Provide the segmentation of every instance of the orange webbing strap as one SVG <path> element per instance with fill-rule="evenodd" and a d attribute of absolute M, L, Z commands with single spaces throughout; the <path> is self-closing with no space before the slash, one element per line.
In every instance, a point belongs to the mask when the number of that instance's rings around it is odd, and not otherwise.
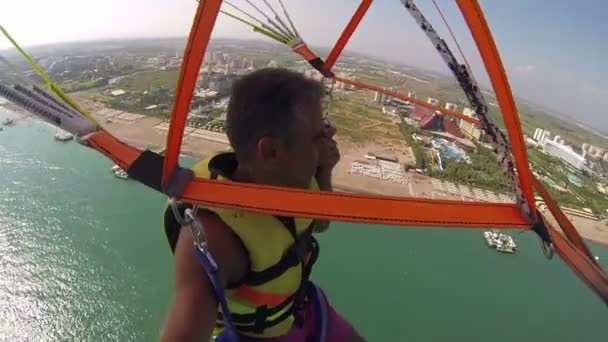
<path fill-rule="evenodd" d="M 306 44 L 302 43 L 292 48 L 293 51 L 298 54 L 302 57 L 314 68 L 326 77 L 332 77 L 333 73 L 330 71 L 323 71 L 323 64 L 324 64 L 323 60 L 310 50 Z"/>
<path fill-rule="evenodd" d="M 300 44 L 293 49 L 293 51 L 297 53 L 307 61 L 311 62 L 309 61 L 319 58 L 316 54 L 315 54 L 308 48 L 306 44 Z"/>
<path fill-rule="evenodd" d="M 379 92 L 399 99 L 403 101 L 408 101 L 420 106 L 428 108 L 439 112 L 442 114 L 453 117 L 458 118 L 473 124 L 480 124 L 479 120 L 476 119 L 457 112 L 449 111 L 443 108 L 423 101 L 418 99 L 408 97 L 396 92 L 390 91 L 386 89 L 379 87 L 367 84 L 359 81 L 343 78 L 338 76 L 333 76 L 335 80 L 361 88 Z"/>
<path fill-rule="evenodd" d="M 595 263 L 595 261 L 590 251 L 581 236 L 557 204 L 551 197 L 542 184 L 537 178 L 533 176 L 532 181 L 535 188 L 547 205 L 548 208 L 558 223 L 564 234 L 573 245 Z"/>
<path fill-rule="evenodd" d="M 339 57 L 348 41 L 363 18 L 371 4 L 373 0 L 362 0 L 358 8 L 347 25 L 325 61 L 323 68 L 324 71 L 330 71 Z"/>
<path fill-rule="evenodd" d="M 485 203 L 450 201 L 424 199 L 353 194 L 334 192 L 323 192 L 232 182 L 221 182 L 201 179 L 197 179 L 188 184 L 180 199 L 187 202 L 206 206 L 237 209 L 265 214 L 302 217 L 350 222 L 395 225 L 446 227 L 461 227 L 481 228 L 494 227 L 508 229 L 527 229 L 531 226 L 522 216 L 520 210 L 513 204 Z"/>
<path fill-rule="evenodd" d="M 528 162 L 526 148 L 523 138 L 520 122 L 507 77 L 504 70 L 501 59 L 488 26 L 485 20 L 483 13 L 476 0 L 456 0 L 471 32 L 475 41 L 489 76 L 501 110 L 508 133 L 522 191 L 527 202 L 532 216 L 536 216 L 535 204 L 530 172 Z"/>
<path fill-rule="evenodd" d="M 232 291 L 235 296 L 240 299 L 246 301 L 252 305 L 260 306 L 265 305 L 269 306 L 274 307 L 278 306 L 285 302 L 285 301 L 294 294 L 283 294 L 265 293 L 257 291 L 248 286 L 241 286 L 231 291 Z"/>
<path fill-rule="evenodd" d="M 564 238 L 557 230 L 553 228 L 550 224 L 546 223 L 547 228 L 554 245 L 555 250 L 560 257 L 578 276 L 582 280 L 602 298 L 607 305 L 608 303 L 608 276 L 600 267 L 593 262 L 594 259 L 586 256 L 569 241 Z"/>
<path fill-rule="evenodd" d="M 167 140 L 166 151 L 163 168 L 162 184 L 166 186 L 177 165 L 180 152 L 183 135 L 194 89 L 197 81 L 199 71 L 221 4 L 222 0 L 207 0 L 199 2 L 186 49 L 184 55 L 179 81 L 178 81 Z"/>
<path fill-rule="evenodd" d="M 128 170 L 133 163 L 139 158 L 142 153 L 143 152 L 118 140 L 107 132 L 102 130 L 91 135 L 85 139 L 86 143 L 92 148 L 103 154 L 110 159 L 123 170 Z"/>
<path fill-rule="evenodd" d="M 196 179 L 188 184 L 180 199 L 189 203 L 217 207 L 238 209 L 273 215 L 304 217 L 360 223 L 437 227 L 472 228 L 527 229 L 531 226 L 521 215 L 520 210 L 513 204 L 485 203 L 431 200 L 427 199 L 362 195 L 345 193 L 312 191 L 232 182 L 222 182 L 210 180 Z M 142 151 L 121 142 L 105 131 L 100 131 L 85 139 L 89 146 L 99 151 L 125 170 L 130 171 L 143 160 L 146 153 L 157 154 L 147 151 Z M 146 178 L 160 178 L 160 173 L 156 176 L 153 170 L 148 170 L 152 175 L 144 174 L 146 170 L 138 173 L 143 176 L 138 180 L 146 183 Z M 160 182 L 152 180 L 146 184 L 160 191 L 159 187 L 154 185 Z"/>

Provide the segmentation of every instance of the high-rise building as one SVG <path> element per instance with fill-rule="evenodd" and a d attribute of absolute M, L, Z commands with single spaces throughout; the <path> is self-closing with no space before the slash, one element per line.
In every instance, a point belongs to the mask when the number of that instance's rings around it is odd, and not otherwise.
<path fill-rule="evenodd" d="M 219 52 L 216 52 L 216 56 L 215 61 L 216 61 L 216 65 L 225 65 L 226 63 L 226 59 L 223 53 Z"/>
<path fill-rule="evenodd" d="M 374 94 L 374 102 L 378 103 L 382 103 L 383 101 L 384 94 L 378 91 L 375 91 Z"/>
<path fill-rule="evenodd" d="M 537 141 L 540 141 L 543 130 L 544 129 L 538 128 L 536 128 L 533 137 L 533 139 Z"/>
<path fill-rule="evenodd" d="M 459 127 L 463 134 L 468 138 L 473 140 L 480 141 L 485 137 L 485 133 L 478 125 L 464 120 L 460 120 Z M 462 115 L 463 114 L 468 117 L 473 118 L 477 118 L 476 113 L 470 108 L 467 107 L 463 109 Z"/>
<path fill-rule="evenodd" d="M 411 98 L 416 98 L 416 94 L 415 91 L 409 91 L 408 93 L 408 97 Z"/>
<path fill-rule="evenodd" d="M 540 128 L 536 128 L 533 136 L 534 140 L 538 141 L 541 145 L 543 144 L 545 140 L 549 140 L 549 138 L 551 134 L 551 132 Z M 561 139 L 558 135 L 557 138 L 556 136 L 557 140 Z"/>
<path fill-rule="evenodd" d="M 591 146 L 587 143 L 583 143 L 582 146 L 582 150 L 585 152 L 589 152 L 589 147 Z"/>
<path fill-rule="evenodd" d="M 392 102 L 393 100 L 393 96 L 389 95 L 388 96 L 387 94 L 385 102 L 386 101 L 387 102 Z M 387 90 L 390 92 L 394 92 L 394 88 L 392 87 Z"/>
<path fill-rule="evenodd" d="M 580 155 L 573 150 L 572 147 L 556 142 L 549 139 L 544 139 L 543 148 L 546 153 L 553 156 L 558 158 L 564 161 L 576 169 L 582 170 L 587 168 L 586 161 L 584 155 Z"/>
<path fill-rule="evenodd" d="M 451 103 L 447 102 L 449 103 L 446 103 L 445 108 L 446 110 L 454 112 L 458 109 L 457 108 L 456 104 Z"/>
<path fill-rule="evenodd" d="M 438 99 L 429 97 L 427 100 L 427 103 L 437 106 L 438 106 L 440 102 L 439 101 Z"/>

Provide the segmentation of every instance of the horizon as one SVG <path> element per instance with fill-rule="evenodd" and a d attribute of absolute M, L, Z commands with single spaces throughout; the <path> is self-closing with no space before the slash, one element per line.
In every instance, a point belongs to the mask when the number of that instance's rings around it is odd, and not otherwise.
<path fill-rule="evenodd" d="M 604 99 L 608 93 L 608 80 L 602 78 L 603 61 L 608 54 L 608 49 L 598 43 L 604 22 L 586 19 L 581 21 L 582 16 L 598 17 L 602 8 L 608 8 L 602 1 L 592 1 L 584 6 L 573 7 L 566 0 L 554 1 L 550 7 L 518 0 L 506 4 L 482 0 L 481 4 L 499 49 L 514 96 L 536 105 L 558 117 L 569 119 L 604 133 L 608 131 L 608 116 L 600 115 Z M 0 21 L 22 46 L 37 47 L 48 45 L 118 40 L 186 38 L 197 2 L 189 0 L 180 0 L 169 3 L 165 0 L 142 1 L 136 0 L 123 4 L 117 0 L 108 0 L 102 5 L 94 5 L 97 14 L 93 18 L 76 15 L 92 6 L 73 0 L 59 0 L 52 4 L 26 1 L 10 4 L 3 13 L 16 15 L 0 16 Z M 375 1 L 346 48 L 344 53 L 357 53 L 392 63 L 404 65 L 443 75 L 451 75 L 435 50 L 398 1 L 390 2 Z M 303 38 L 313 47 L 331 48 L 358 4 L 358 0 L 322 3 L 318 0 L 305 4 L 292 0 L 285 0 L 285 4 Z M 475 44 L 455 3 L 440 3 L 445 16 L 454 31 L 474 74 L 481 86 L 492 89 Z M 220 14 L 212 38 L 266 41 L 263 37 L 251 32 L 249 28 Z M 430 2 L 417 1 L 417 4 L 462 63 L 462 59 L 436 11 Z M 32 27 L 31 22 L 43 22 L 50 16 L 57 19 L 42 31 Z M 332 20 L 320 20 L 318 12 L 313 11 L 317 3 L 323 6 L 325 15 Z M 387 33 L 398 32 L 399 42 L 387 37 Z M 126 25 L 112 26 L 106 24 L 108 18 Z M 26 13 L 31 19 L 21 21 L 19 13 Z M 0 40 L 0 49 L 7 47 L 5 40 Z M 242 1 L 236 0 L 236 4 L 245 8 Z M 32 13 L 31 8 L 38 8 L 37 13 Z M 543 10 L 544 16 L 534 15 Z M 514 18 L 520 19 L 514 27 Z M 230 7 L 224 7 L 234 13 Z"/>
<path fill-rule="evenodd" d="M 32 50 L 61 45 L 72 45 L 96 43 L 96 42 L 103 43 L 119 42 L 138 41 L 171 40 L 187 40 L 188 36 L 169 36 L 147 37 L 134 37 L 105 38 L 101 37 L 93 40 L 78 40 L 63 42 L 54 42 L 22 46 L 27 52 L 28 48 Z M 527 98 L 513 94 L 516 101 L 521 101 L 525 102 L 529 105 L 537 106 L 540 111 L 563 120 L 567 120 L 575 124 L 583 125 L 585 129 L 601 135 L 608 140 L 608 128 L 605 132 L 604 130 L 588 126 L 588 123 L 582 122 L 567 113 L 560 112 L 554 109 L 545 107 L 544 105 Z M 456 82 L 456 80 L 452 74 L 443 70 L 433 70 L 405 63 L 405 62 L 393 60 L 363 52 L 357 51 L 352 51 L 345 48 L 342 54 L 345 56 L 355 54 L 361 55 L 372 59 L 376 59 L 385 62 L 398 64 L 413 68 L 426 73 L 431 73 L 445 78 L 449 78 Z M 273 45 L 277 47 L 282 46 L 274 44 L 266 39 L 260 38 L 217 37 L 213 37 L 211 41 L 230 40 L 245 42 L 254 42 L 266 45 Z M 490 84 L 481 84 L 482 90 L 489 91 L 494 95 L 494 90 Z M 0 50 L 0 53 L 8 52 L 18 54 L 18 52 L 15 48 L 12 47 Z M 332 46 L 311 46 L 311 48 L 324 49 L 330 50 Z"/>

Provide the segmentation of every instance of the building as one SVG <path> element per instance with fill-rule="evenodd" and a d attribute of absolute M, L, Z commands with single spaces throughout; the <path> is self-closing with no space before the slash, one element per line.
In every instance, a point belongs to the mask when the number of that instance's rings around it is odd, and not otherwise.
<path fill-rule="evenodd" d="M 374 102 L 379 103 L 379 104 L 383 102 L 384 98 L 384 94 L 378 91 L 375 91 L 374 94 Z"/>
<path fill-rule="evenodd" d="M 597 147 L 593 145 L 589 145 L 588 154 L 591 157 L 595 159 L 599 159 L 602 158 L 606 151 L 603 148 Z"/>
<path fill-rule="evenodd" d="M 385 101 L 388 102 L 392 102 L 394 100 L 393 96 L 389 95 L 386 95 L 386 97 Z M 392 87 L 387 90 L 392 93 L 393 91 L 394 93 L 394 87 L 393 89 Z"/>
<path fill-rule="evenodd" d="M 445 109 L 449 111 L 456 112 L 457 108 L 457 105 L 452 103 L 448 103 L 450 102 L 446 103 L 445 108 Z"/>
<path fill-rule="evenodd" d="M 407 96 L 410 98 L 416 98 L 416 94 L 415 91 L 409 91 Z"/>
<path fill-rule="evenodd" d="M 308 69 L 304 71 L 305 78 L 306 77 L 315 80 L 320 81 L 323 79 L 323 75 L 318 71 L 315 69 Z"/>
<path fill-rule="evenodd" d="M 208 89 L 212 91 L 219 92 L 221 92 L 229 90 L 231 86 L 233 80 L 235 76 L 233 75 L 229 75 L 215 74 L 209 78 L 209 85 Z"/>
<path fill-rule="evenodd" d="M 533 135 L 533 139 L 537 141 L 540 141 L 540 136 L 542 135 L 543 129 L 539 128 L 536 128 L 534 133 Z"/>
<path fill-rule="evenodd" d="M 421 129 L 434 130 L 440 130 L 442 124 L 441 120 L 441 116 L 436 114 L 434 110 L 418 105 L 416 105 L 410 112 L 410 117 L 417 123 L 417 127 Z"/>
<path fill-rule="evenodd" d="M 584 155 L 580 155 L 573 150 L 572 147 L 565 145 L 559 143 L 553 140 L 548 139 L 544 139 L 543 150 L 548 154 L 564 161 L 570 165 L 574 168 L 581 171 L 590 171 L 586 164 L 586 161 Z"/>
<path fill-rule="evenodd" d="M 427 100 L 427 103 L 437 106 L 438 106 L 440 102 L 439 101 L 438 99 L 429 97 Z"/>
<path fill-rule="evenodd" d="M 472 140 L 481 141 L 485 138 L 485 133 L 478 125 L 464 120 L 460 120 L 460 122 L 458 126 L 464 135 L 466 137 Z M 463 114 L 468 117 L 475 118 L 476 120 L 477 116 L 476 113 L 470 108 L 467 107 L 463 109 L 462 115 Z"/>
<path fill-rule="evenodd" d="M 550 137 L 551 133 L 552 132 L 538 128 L 536 128 L 533 138 L 540 143 L 542 146 L 545 140 L 549 140 L 549 135 Z M 559 139 L 559 136 L 556 137 Z"/>
<path fill-rule="evenodd" d="M 110 92 L 111 95 L 116 97 L 119 96 L 126 94 L 126 91 L 125 91 L 121 89 L 116 89 L 118 90 L 114 90 Z"/>

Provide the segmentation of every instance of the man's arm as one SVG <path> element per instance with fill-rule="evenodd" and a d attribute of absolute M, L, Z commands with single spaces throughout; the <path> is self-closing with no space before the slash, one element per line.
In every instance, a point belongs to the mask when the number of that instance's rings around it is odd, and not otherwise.
<path fill-rule="evenodd" d="M 192 235 L 186 226 L 180 233 L 175 252 L 175 291 L 172 303 L 169 309 L 161 335 L 161 341 L 207 341 L 211 338 L 217 315 L 217 302 L 211 285 L 204 269 L 198 264 L 195 254 Z M 246 253 L 238 242 L 238 238 L 230 230 L 215 214 L 206 213 L 199 216 L 204 226 L 209 250 L 219 268 L 221 280 L 225 284 L 239 280 L 245 273 L 247 265 L 247 257 Z"/>

